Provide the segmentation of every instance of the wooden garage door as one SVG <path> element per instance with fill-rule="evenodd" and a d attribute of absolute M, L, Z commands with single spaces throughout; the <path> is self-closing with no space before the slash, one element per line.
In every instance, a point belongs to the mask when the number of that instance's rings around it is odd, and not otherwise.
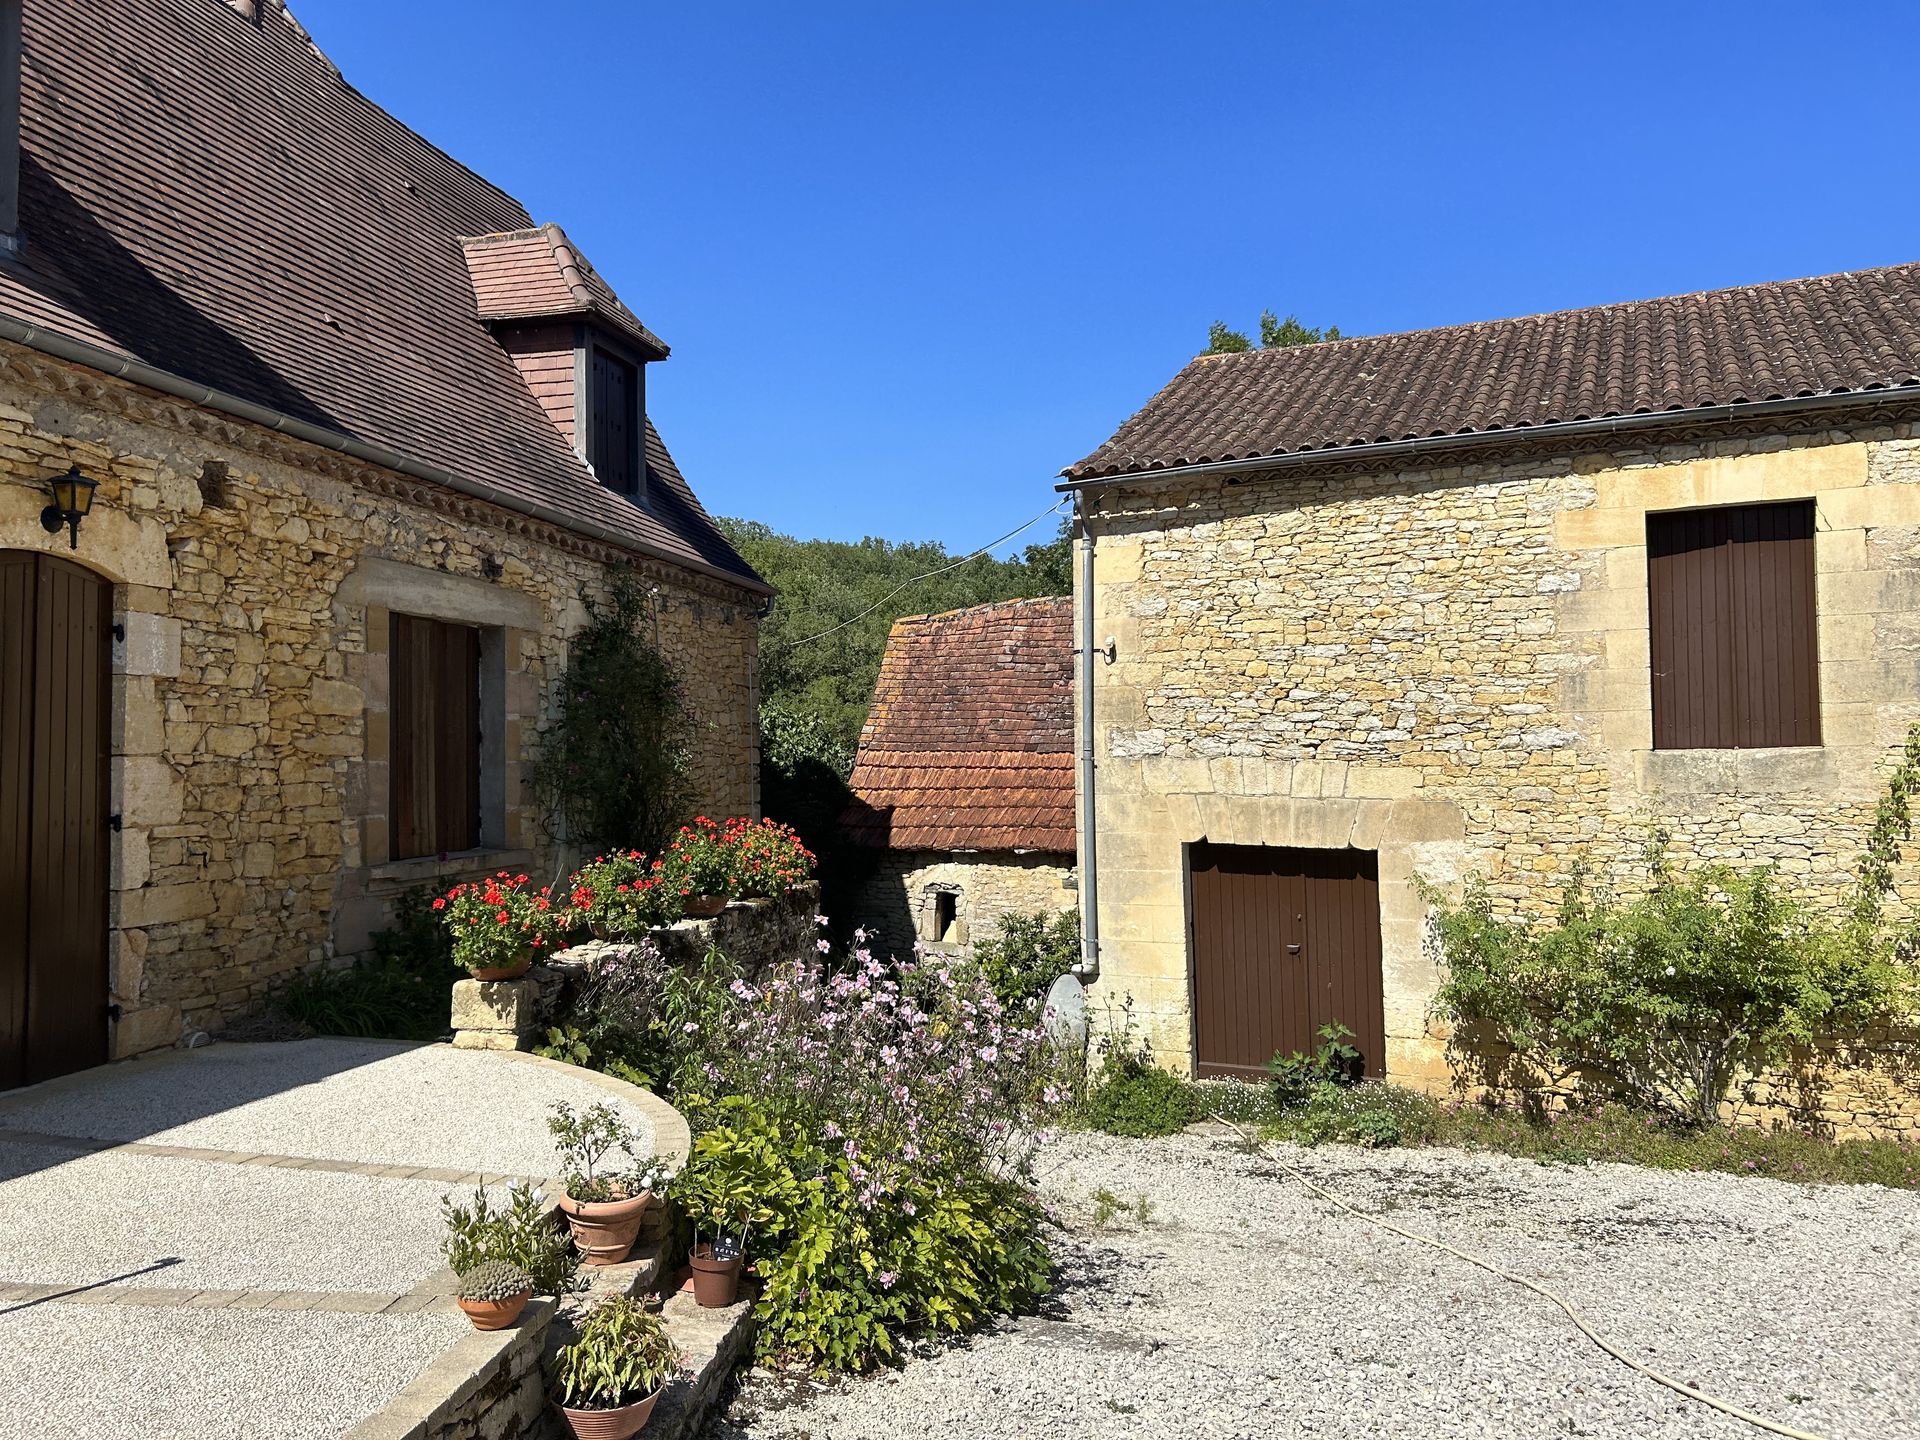
<path fill-rule="evenodd" d="M 1313 1052 L 1321 1025 L 1338 1022 L 1352 1031 L 1370 1077 L 1385 1074 L 1377 856 L 1372 852 L 1199 844 L 1190 849 L 1195 1059 L 1200 1075 L 1259 1077 L 1275 1053 Z"/>
<path fill-rule="evenodd" d="M 0 1087 L 31 1083 L 103 1062 L 107 1057 L 107 960 L 110 583 L 56 556 L 0 551 Z"/>

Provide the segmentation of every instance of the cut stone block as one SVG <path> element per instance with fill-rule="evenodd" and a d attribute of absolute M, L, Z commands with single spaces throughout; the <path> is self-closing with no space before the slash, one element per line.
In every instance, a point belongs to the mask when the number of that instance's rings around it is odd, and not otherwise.
<path fill-rule="evenodd" d="M 532 979 L 523 978 L 509 981 L 482 981 L 471 979 L 456 982 L 452 988 L 451 1023 L 455 1031 L 503 1031 L 516 1033 L 533 1030 L 539 988 Z"/>

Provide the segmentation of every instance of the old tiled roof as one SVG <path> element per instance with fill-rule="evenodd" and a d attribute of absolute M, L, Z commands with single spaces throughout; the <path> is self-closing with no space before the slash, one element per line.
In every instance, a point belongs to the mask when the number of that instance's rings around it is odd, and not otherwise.
<path fill-rule="evenodd" d="M 1056 598 L 997 603 L 935 615 L 902 618 L 892 627 L 851 782 L 855 797 L 843 823 L 850 837 L 863 845 L 900 850 L 1027 850 L 1071 853 L 1075 848 L 1073 746 L 1072 601 Z"/>
<path fill-rule="evenodd" d="M 635 549 L 760 584 L 694 500 L 651 433 L 647 452 L 670 502 L 651 513 L 600 485 L 547 417 L 480 316 L 462 238 L 536 231 L 527 210 L 352 89 L 278 4 L 262 2 L 258 22 L 220 0 L 38 0 L 25 6 L 20 256 L 0 261 L 0 313 L 444 471 L 501 496 L 611 534 Z M 637 328 L 600 280 L 574 258 L 593 315 Z"/>
<path fill-rule="evenodd" d="M 472 277 L 480 318 L 491 321 L 554 319 L 576 316 L 597 318 L 636 344 L 652 358 L 665 358 L 669 349 L 619 299 L 558 225 L 550 222 L 536 228 L 462 239 L 462 244 Z"/>
<path fill-rule="evenodd" d="M 1732 404 L 1860 392 L 1920 384 L 1920 263 L 1887 268 L 1412 332 L 1196 358 L 1098 449 L 1063 473 L 1072 480 L 1418 439 L 1496 433 L 1563 422 L 1689 411 Z"/>

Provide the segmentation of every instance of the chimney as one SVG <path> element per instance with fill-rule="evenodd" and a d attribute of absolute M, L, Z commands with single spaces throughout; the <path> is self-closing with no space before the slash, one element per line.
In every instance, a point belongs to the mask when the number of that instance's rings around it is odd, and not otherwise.
<path fill-rule="evenodd" d="M 0 251 L 11 252 L 19 248 L 20 114 L 22 79 L 22 0 L 0 0 Z"/>

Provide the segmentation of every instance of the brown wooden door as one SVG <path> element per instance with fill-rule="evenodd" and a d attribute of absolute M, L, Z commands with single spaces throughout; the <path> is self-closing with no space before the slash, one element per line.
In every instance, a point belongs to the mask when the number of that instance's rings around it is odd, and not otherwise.
<path fill-rule="evenodd" d="M 0 551 L 0 1087 L 30 1083 L 104 1062 L 108 1054 L 107 937 L 111 584 L 58 556 Z"/>
<path fill-rule="evenodd" d="M 1200 844 L 1190 849 L 1192 973 L 1196 1069 L 1200 1075 L 1257 1077 L 1276 1053 L 1312 1052 L 1319 1043 L 1318 1027 L 1338 1021 L 1352 1031 L 1368 1076 L 1384 1076 L 1384 1034 L 1377 859 L 1373 852 Z"/>

